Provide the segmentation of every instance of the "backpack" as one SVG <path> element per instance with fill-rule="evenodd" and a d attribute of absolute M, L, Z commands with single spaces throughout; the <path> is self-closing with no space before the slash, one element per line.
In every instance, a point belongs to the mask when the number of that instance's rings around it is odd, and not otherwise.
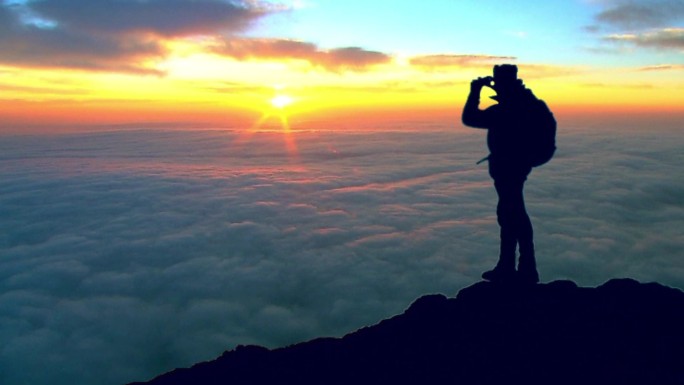
<path fill-rule="evenodd" d="M 524 139 L 525 144 L 524 148 L 525 152 L 525 156 L 532 167 L 538 167 L 548 162 L 554 155 L 556 148 L 555 142 L 557 125 L 554 117 L 550 110 L 544 101 L 534 98 L 530 105 L 526 115 L 526 136 Z"/>

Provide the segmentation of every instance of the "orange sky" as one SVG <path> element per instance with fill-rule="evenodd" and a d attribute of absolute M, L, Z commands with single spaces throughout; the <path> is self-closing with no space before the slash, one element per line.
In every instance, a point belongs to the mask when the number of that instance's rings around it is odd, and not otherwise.
<path fill-rule="evenodd" d="M 684 29 L 678 26 L 684 12 L 663 13 L 660 21 L 634 19 L 633 3 L 619 1 L 604 10 L 593 4 L 569 3 L 560 8 L 546 7 L 539 10 L 551 16 L 560 12 L 573 17 L 532 26 L 526 19 L 534 14 L 493 13 L 474 4 L 435 1 L 433 9 L 394 9 L 396 20 L 362 21 L 356 12 L 362 3 L 307 2 L 218 2 L 204 0 L 193 5 L 193 18 L 163 2 L 123 2 L 114 10 L 105 2 L 84 13 L 52 1 L 34 3 L 17 0 L 0 4 L 0 51 L 0 129 L 5 132 L 44 131 L 122 127 L 163 127 L 248 128 L 264 114 L 287 115 L 295 129 L 324 128 L 355 119 L 384 126 L 396 118 L 420 120 L 439 115 L 457 119 L 467 94 L 470 79 L 491 74 L 492 65 L 507 62 L 519 65 L 519 77 L 560 116 L 571 122 L 645 115 L 665 121 L 684 115 L 684 68 L 680 46 L 684 40 Z M 391 24 L 413 21 L 421 28 L 402 30 Z M 373 3 L 369 15 L 385 13 L 384 2 Z M 494 16 L 502 31 L 490 30 L 485 22 Z M 395 29 L 386 36 L 382 30 L 366 30 L 375 24 Z M 451 16 L 444 21 L 444 30 L 432 31 L 446 12 Z M 276 97 L 292 102 L 278 108 L 270 102 Z M 463 18 L 461 24 L 451 22 L 459 15 L 469 15 L 477 19 Z M 477 34 L 474 40 L 457 39 L 468 32 Z M 482 20 L 481 25 L 468 26 L 468 20 Z M 154 12 L 155 20 L 142 16 Z M 350 36 L 338 33 L 342 27 Z M 425 15 L 415 18 L 414 11 Z"/>
<path fill-rule="evenodd" d="M 120 125 L 172 124 L 212 128 L 241 128 L 265 112 L 276 109 L 270 101 L 278 95 L 289 97 L 292 103 L 279 110 L 304 126 L 292 128 L 308 129 L 304 123 L 313 119 L 319 124 L 326 125 L 326 115 L 337 124 L 343 116 L 363 115 L 365 120 L 377 119 L 386 122 L 399 116 L 420 119 L 440 111 L 459 111 L 467 95 L 469 80 L 477 75 L 490 73 L 490 64 L 482 64 L 471 68 L 453 67 L 437 70 L 417 69 L 396 61 L 359 72 L 330 72 L 309 68 L 301 68 L 301 63 L 279 60 L 241 62 L 217 57 L 190 57 L 167 62 L 168 73 L 163 75 L 114 74 L 84 71 L 3 67 L 0 72 L 2 108 L 0 112 L 0 125 L 6 129 L 49 127 L 58 130 L 67 128 Z M 658 73 L 635 77 L 628 69 L 610 74 L 602 71 L 565 68 L 537 68 L 520 64 L 520 75 L 539 97 L 544 98 L 556 113 L 569 117 L 594 116 L 602 111 L 609 115 L 631 114 L 665 116 L 684 114 L 684 95 L 679 88 L 667 88 L 669 81 Z M 234 82 L 222 73 L 223 68 L 230 74 L 240 73 L 241 83 Z M 197 72 L 190 71 L 187 67 L 204 69 Z"/>

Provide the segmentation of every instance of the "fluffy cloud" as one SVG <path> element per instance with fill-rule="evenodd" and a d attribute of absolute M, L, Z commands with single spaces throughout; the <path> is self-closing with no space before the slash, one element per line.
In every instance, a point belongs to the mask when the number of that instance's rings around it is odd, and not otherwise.
<path fill-rule="evenodd" d="M 0 142 L 0 229 L 0 339 L 1 384 L 116 384 L 145 379 L 175 367 L 210 359 L 237 344 L 254 343 L 275 347 L 323 335 L 338 336 L 402 311 L 415 297 L 435 291 L 453 295 L 457 290 L 479 280 L 480 273 L 496 263 L 498 236 L 495 211 L 496 197 L 484 165 L 473 164 L 485 154 L 484 131 L 459 129 L 454 122 L 444 123 L 439 130 L 412 121 L 412 132 L 304 132 L 293 135 L 299 155 L 291 155 L 282 134 L 276 132 L 247 134 L 236 131 L 145 131 L 47 136 L 4 136 Z M 531 174 L 526 190 L 527 206 L 534 221 L 541 276 L 546 281 L 567 277 L 588 286 L 622 275 L 684 288 L 684 268 L 680 256 L 684 243 L 680 229 L 684 220 L 684 182 L 680 177 L 682 138 L 678 130 L 581 129 L 561 124 L 557 158 Z"/>
<path fill-rule="evenodd" d="M 44 67 L 61 67 L 126 72 L 159 73 L 143 63 L 162 58 L 166 53 L 160 38 L 186 36 L 196 34 L 216 34 L 243 30 L 254 20 L 276 10 L 259 6 L 254 2 L 223 1 L 215 0 L 184 1 L 176 0 L 97 2 L 82 0 L 39 0 L 24 4 L 11 2 L 0 3 L 0 51 L 4 52 L 0 59 L 3 63 Z"/>
<path fill-rule="evenodd" d="M 391 60 L 391 56 L 381 52 L 367 50 L 357 47 L 348 47 L 329 50 L 323 50 L 311 43 L 292 40 L 278 39 L 229 39 L 221 41 L 214 49 L 215 53 L 243 60 L 248 59 L 292 59 L 305 61 L 314 66 L 318 66 L 332 71 L 347 70 L 362 70 L 370 66 L 387 63 Z"/>

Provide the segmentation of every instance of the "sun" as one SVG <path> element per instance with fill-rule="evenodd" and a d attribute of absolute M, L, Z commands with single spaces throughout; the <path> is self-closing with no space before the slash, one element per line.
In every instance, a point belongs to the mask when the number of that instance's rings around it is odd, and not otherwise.
<path fill-rule="evenodd" d="M 290 105 L 294 102 L 293 98 L 287 95 L 281 94 L 274 96 L 270 101 L 271 105 L 276 108 L 281 109 L 282 109 Z"/>

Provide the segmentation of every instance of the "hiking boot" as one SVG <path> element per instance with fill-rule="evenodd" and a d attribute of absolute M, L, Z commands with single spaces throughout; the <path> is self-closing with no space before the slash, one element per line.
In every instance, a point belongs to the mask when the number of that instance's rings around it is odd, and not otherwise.
<path fill-rule="evenodd" d="M 536 266 L 536 262 L 534 252 L 521 253 L 519 260 L 517 271 L 516 278 L 519 283 L 526 284 L 535 284 L 539 282 L 539 277 Z"/>
<path fill-rule="evenodd" d="M 526 284 L 535 284 L 540 281 L 538 273 L 536 269 L 532 268 L 533 269 L 519 269 L 516 274 L 516 279 L 519 283 Z"/>
<path fill-rule="evenodd" d="M 481 275 L 483 279 L 491 282 L 503 283 L 510 282 L 514 281 L 516 277 L 516 273 L 514 269 L 508 269 L 497 266 L 493 269 L 485 272 Z"/>

